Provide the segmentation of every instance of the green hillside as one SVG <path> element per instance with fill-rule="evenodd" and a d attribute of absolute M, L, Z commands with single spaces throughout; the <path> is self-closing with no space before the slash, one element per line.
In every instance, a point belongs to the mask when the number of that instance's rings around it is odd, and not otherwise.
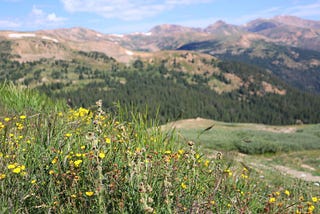
<path fill-rule="evenodd" d="M 98 99 L 103 99 L 107 108 L 112 108 L 115 102 L 119 102 L 122 106 L 132 107 L 141 112 L 147 111 L 152 119 L 158 116 L 161 122 L 184 118 L 201 117 L 232 122 L 251 122 L 273 124 L 293 124 L 298 120 L 308 123 L 318 123 L 320 119 L 320 113 L 317 108 L 320 104 L 319 96 L 310 95 L 293 89 L 277 79 L 271 74 L 260 68 L 237 62 L 226 62 L 196 54 L 184 54 L 184 52 L 177 52 L 159 61 L 155 58 L 150 63 L 149 60 L 139 59 L 127 65 L 118 62 L 102 53 L 96 52 L 74 52 L 74 59 L 67 60 L 42 59 L 38 61 L 20 63 L 10 60 L 10 55 L 2 55 L 0 74 L 2 81 L 9 80 L 17 84 L 36 89 L 46 93 L 50 97 L 63 99 L 73 106 L 88 107 Z"/>

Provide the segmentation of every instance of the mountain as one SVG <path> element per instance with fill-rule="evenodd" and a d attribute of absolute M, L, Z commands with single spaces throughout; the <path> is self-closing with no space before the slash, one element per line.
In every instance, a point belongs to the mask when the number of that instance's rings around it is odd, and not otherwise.
<path fill-rule="evenodd" d="M 271 19 L 260 19 L 254 20 L 246 24 L 245 29 L 251 32 L 254 32 L 267 37 L 271 39 L 275 42 L 284 45 L 299 47 L 305 49 L 320 51 L 320 21 L 303 20 L 297 17 L 289 16 L 278 16 Z"/>
<path fill-rule="evenodd" d="M 111 109 L 115 101 L 125 105 L 133 105 L 141 111 L 146 107 L 152 116 L 158 115 L 162 122 L 178 118 L 203 117 L 226 121 L 253 122 L 276 124 L 293 124 L 297 119 L 309 123 L 320 122 L 320 113 L 317 109 L 320 105 L 320 52 L 317 48 L 317 37 L 308 41 L 308 32 L 318 33 L 318 22 L 305 20 L 294 17 L 275 17 L 271 19 L 256 19 L 244 26 L 238 26 L 219 21 L 205 28 L 194 28 L 167 24 L 156 26 L 146 33 L 135 33 L 124 35 L 111 34 L 107 35 L 89 29 L 77 28 L 22 32 L 0 31 L 0 81 L 8 80 L 43 91 L 52 97 L 71 99 L 73 105 L 87 106 L 102 98 Z M 307 44 L 315 42 L 311 49 Z"/>
<path fill-rule="evenodd" d="M 74 51 L 95 51 L 103 53 L 116 59 L 122 62 L 128 62 L 132 59 L 133 52 L 126 49 L 110 39 L 110 37 L 89 29 L 79 28 L 72 28 L 68 29 L 44 30 L 33 32 L 22 32 L 0 31 L 0 42 L 9 42 L 11 53 L 19 56 L 18 61 L 31 61 L 43 58 L 66 59 L 70 58 L 73 54 Z"/>

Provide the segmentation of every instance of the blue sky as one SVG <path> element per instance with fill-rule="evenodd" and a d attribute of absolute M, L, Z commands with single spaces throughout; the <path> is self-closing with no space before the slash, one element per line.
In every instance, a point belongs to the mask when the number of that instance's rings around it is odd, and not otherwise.
<path fill-rule="evenodd" d="M 89 28 L 104 33 L 123 33 L 146 32 L 156 25 L 161 24 L 176 24 L 193 27 L 205 27 L 213 23 L 218 20 L 226 21 L 227 23 L 240 25 L 257 18 L 269 18 L 279 15 L 289 15 L 298 16 L 307 19 L 320 21 L 320 0 L 0 0 L 0 30 L 35 31 L 33 30 L 78 27 L 82 27 Z"/>

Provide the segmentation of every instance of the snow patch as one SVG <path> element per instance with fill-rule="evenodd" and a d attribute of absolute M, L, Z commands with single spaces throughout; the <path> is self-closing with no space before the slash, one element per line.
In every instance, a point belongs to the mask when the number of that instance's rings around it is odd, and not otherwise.
<path fill-rule="evenodd" d="M 47 40 L 48 40 L 52 41 L 56 43 L 60 42 L 56 39 L 46 36 L 42 36 L 41 38 Z"/>
<path fill-rule="evenodd" d="M 125 51 L 127 55 L 131 55 L 130 56 L 134 54 L 132 51 L 127 50 Z"/>
<path fill-rule="evenodd" d="M 11 38 L 16 38 L 31 37 L 35 37 L 36 35 L 37 34 L 27 33 L 12 33 L 8 34 L 8 37 Z"/>
<path fill-rule="evenodd" d="M 125 36 L 122 34 L 111 34 L 111 36 L 122 38 Z"/>

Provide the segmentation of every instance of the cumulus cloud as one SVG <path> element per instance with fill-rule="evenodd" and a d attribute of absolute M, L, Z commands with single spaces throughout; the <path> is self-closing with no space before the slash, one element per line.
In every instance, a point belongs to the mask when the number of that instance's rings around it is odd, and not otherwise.
<path fill-rule="evenodd" d="M 34 5 L 29 16 L 29 21 L 31 26 L 33 24 L 38 26 L 52 24 L 56 23 L 60 23 L 66 20 L 67 19 L 63 17 L 59 17 L 54 13 L 47 13 L 41 9 L 35 6 Z"/>
<path fill-rule="evenodd" d="M 154 16 L 165 11 L 167 11 L 179 6 L 184 5 L 207 3 L 214 0 L 197 0 L 199 1 L 191 0 L 97 0 L 93 1 L 87 0 L 60 0 L 64 6 L 65 9 L 70 12 L 86 12 L 95 13 L 100 15 L 106 18 L 116 18 L 124 20 L 139 20 L 145 18 Z"/>

